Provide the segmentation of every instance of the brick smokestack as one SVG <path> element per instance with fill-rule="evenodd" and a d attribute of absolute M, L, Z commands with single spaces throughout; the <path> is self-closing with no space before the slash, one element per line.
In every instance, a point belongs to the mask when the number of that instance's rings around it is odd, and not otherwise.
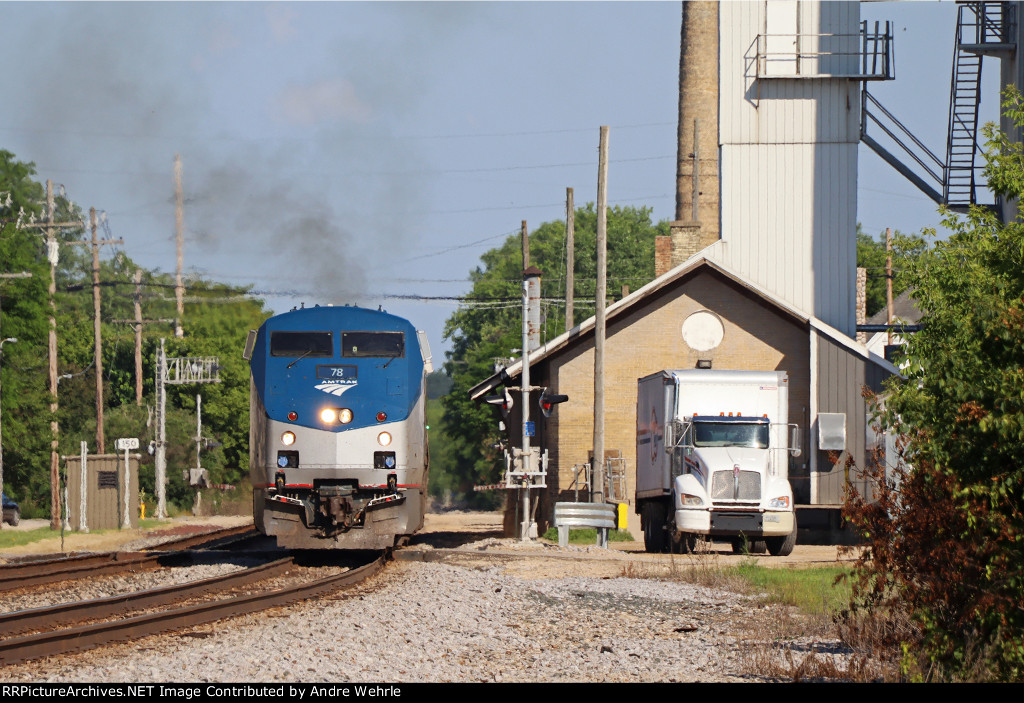
<path fill-rule="evenodd" d="M 679 81 L 679 113 L 677 151 L 676 220 L 670 226 L 672 244 L 671 267 L 676 266 L 719 239 L 719 125 L 718 102 L 719 2 L 695 1 L 682 3 L 681 39 Z"/>

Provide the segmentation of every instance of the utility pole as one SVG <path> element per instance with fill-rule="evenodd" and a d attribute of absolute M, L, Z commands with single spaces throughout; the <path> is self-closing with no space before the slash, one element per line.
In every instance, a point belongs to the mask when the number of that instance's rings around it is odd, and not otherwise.
<path fill-rule="evenodd" d="M 566 331 L 571 330 L 574 326 L 574 191 L 570 186 L 566 191 L 566 286 L 565 290 L 566 300 L 565 325 Z"/>
<path fill-rule="evenodd" d="M 50 529 L 57 529 L 60 521 L 60 487 L 58 446 L 59 428 L 57 418 L 58 404 L 57 353 L 55 293 L 56 289 L 55 274 L 59 250 L 55 235 L 54 213 L 55 209 L 52 180 L 47 179 L 47 254 L 50 265 L 50 278 L 48 290 L 50 308 L 48 342 L 48 376 L 51 399 L 50 410 L 52 415 L 51 426 L 51 512 Z"/>
<path fill-rule="evenodd" d="M 90 207 L 91 242 L 93 265 L 94 336 L 95 361 L 94 366 L 95 374 L 97 427 L 96 431 L 97 453 L 105 454 L 104 422 L 103 411 L 104 407 L 103 394 L 102 344 L 100 312 L 101 306 L 99 280 L 99 246 L 97 238 L 97 224 L 95 207 Z"/>
<path fill-rule="evenodd" d="M 51 529 L 58 529 L 60 525 L 61 504 L 58 444 L 59 429 L 56 417 L 58 408 L 57 392 L 58 388 L 57 362 L 56 311 L 55 295 L 56 291 L 56 268 L 59 257 L 59 243 L 56 239 L 57 228 L 73 227 L 77 228 L 85 226 L 82 221 L 55 222 L 55 203 L 52 180 L 46 179 L 47 217 L 45 222 L 20 225 L 26 228 L 45 228 L 47 256 L 50 266 L 50 275 L 48 294 L 50 311 L 48 341 L 48 382 L 51 398 L 50 408 L 51 416 L 51 461 L 50 472 L 51 494 Z"/>
<path fill-rule="evenodd" d="M 529 327 L 529 284 L 525 270 L 522 286 L 522 373 L 521 377 L 522 391 L 522 452 L 521 456 L 524 478 L 521 490 L 522 521 L 520 523 L 520 541 L 527 541 L 531 538 L 530 529 L 532 522 L 530 500 L 530 492 L 533 478 L 529 475 L 533 470 L 533 465 L 530 439 L 533 425 L 530 421 L 530 373 L 529 356 L 530 352 Z M 525 220 L 523 226 L 524 234 L 526 226 Z M 528 253 L 524 247 L 524 256 Z"/>
<path fill-rule="evenodd" d="M 183 338 L 182 322 L 183 316 L 183 283 L 182 279 L 183 257 L 183 212 L 182 165 L 180 155 L 176 154 L 174 160 L 175 197 L 176 207 L 176 247 L 177 255 L 175 295 L 176 299 L 176 309 L 175 338 Z"/>
<path fill-rule="evenodd" d="M 609 126 L 601 126 L 600 130 L 599 163 L 597 205 L 597 253 L 596 258 L 597 272 L 594 379 L 594 431 L 593 484 L 592 503 L 604 503 L 604 352 L 606 329 L 605 309 L 606 305 L 607 273 L 607 174 Z"/>
<path fill-rule="evenodd" d="M 530 265 L 529 239 L 527 225 L 527 221 L 523 220 L 521 223 L 521 238 L 522 248 L 523 268 L 524 272 Z"/>
<path fill-rule="evenodd" d="M 164 318 L 152 320 L 146 320 L 141 318 L 141 291 L 142 269 L 136 269 L 134 280 L 135 284 L 134 303 L 135 318 L 131 319 L 119 319 L 110 321 L 116 323 L 129 324 L 133 325 L 135 346 L 135 368 L 136 402 L 138 406 L 142 405 L 143 390 L 142 365 L 142 329 L 144 324 L 163 323 L 169 323 L 173 324 L 175 320 L 171 318 Z"/>
<path fill-rule="evenodd" d="M 892 327 L 894 316 L 893 282 L 892 261 L 892 245 L 891 228 L 886 228 L 886 249 L 887 253 L 886 264 L 886 292 L 887 306 L 888 344 L 893 345 L 893 334 Z"/>
<path fill-rule="evenodd" d="M 141 306 L 141 287 L 142 269 L 136 269 L 134 277 L 135 286 L 134 295 L 134 312 L 135 326 L 134 324 L 135 360 L 136 404 L 142 406 L 142 366 L 141 349 L 142 329 Z"/>
<path fill-rule="evenodd" d="M 155 452 L 155 488 L 157 496 L 157 518 L 166 518 L 166 446 L 165 429 L 166 395 L 165 381 L 166 375 L 166 358 L 163 338 L 161 338 L 156 367 L 156 404 L 157 410 Z"/>
<path fill-rule="evenodd" d="M 102 351 L 100 308 L 101 300 L 99 274 L 100 270 L 99 261 L 99 245 L 112 244 L 123 245 L 123 239 L 97 240 L 97 220 L 95 208 L 90 208 L 91 241 L 68 242 L 72 244 L 90 245 L 92 250 L 93 272 L 94 332 L 94 358 L 96 383 L 97 445 L 97 452 L 101 454 L 105 453 L 103 409 Z M 53 373 L 56 374 L 56 359 L 54 355 L 53 368 Z"/>

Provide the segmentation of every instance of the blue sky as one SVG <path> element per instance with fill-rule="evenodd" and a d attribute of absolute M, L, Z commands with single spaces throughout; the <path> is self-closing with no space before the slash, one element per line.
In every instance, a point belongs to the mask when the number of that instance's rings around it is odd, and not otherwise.
<path fill-rule="evenodd" d="M 106 211 L 110 234 L 124 239 L 123 251 L 143 266 L 173 273 L 175 259 L 172 163 L 177 152 L 184 163 L 186 272 L 224 282 L 253 285 L 278 313 L 301 303 L 382 305 L 427 330 L 436 359 L 447 348 L 440 331 L 455 302 L 410 300 L 396 296 L 455 296 L 469 291 L 468 275 L 484 252 L 521 227 L 564 218 L 565 188 L 574 187 L 577 205 L 595 199 L 599 125 L 610 125 L 609 202 L 652 207 L 654 219 L 672 219 L 680 7 L 677 2 L 459 3 L 83 3 L 4 3 L 0 4 L 6 39 L 0 46 L 0 147 L 36 164 L 39 180 L 54 179 L 80 206 Z M 897 80 L 870 90 L 936 152 L 943 152 L 956 5 L 929 3 L 864 3 L 862 18 L 895 21 Z M 912 232 L 938 223 L 935 206 L 862 145 L 858 217 L 873 235 L 888 226 Z M 990 87 L 983 119 L 995 119 L 995 87 Z"/>

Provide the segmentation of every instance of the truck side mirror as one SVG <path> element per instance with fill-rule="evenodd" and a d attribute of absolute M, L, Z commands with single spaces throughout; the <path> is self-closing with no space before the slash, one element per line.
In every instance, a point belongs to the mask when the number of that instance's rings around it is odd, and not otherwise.
<path fill-rule="evenodd" d="M 802 453 L 800 442 L 800 434 L 798 426 L 795 425 L 791 427 L 790 450 L 791 454 L 795 457 L 800 457 Z"/>

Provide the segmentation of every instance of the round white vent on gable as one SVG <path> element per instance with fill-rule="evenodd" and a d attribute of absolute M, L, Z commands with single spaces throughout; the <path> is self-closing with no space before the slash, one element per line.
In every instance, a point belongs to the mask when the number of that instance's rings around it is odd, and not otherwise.
<path fill-rule="evenodd" d="M 685 343 L 695 351 L 708 351 L 716 348 L 724 338 L 724 326 L 719 316 L 709 310 L 700 310 L 688 316 L 682 326 L 682 336 Z"/>

